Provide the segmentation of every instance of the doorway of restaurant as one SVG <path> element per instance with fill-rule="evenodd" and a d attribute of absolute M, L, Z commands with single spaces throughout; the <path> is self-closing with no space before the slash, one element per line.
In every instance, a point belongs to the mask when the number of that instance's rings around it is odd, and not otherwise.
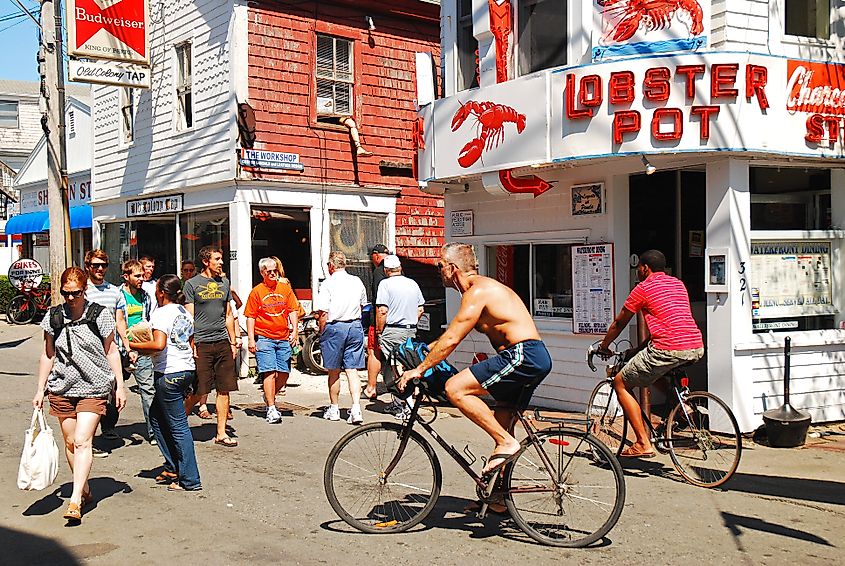
<path fill-rule="evenodd" d="M 158 278 L 165 274 L 180 274 L 177 264 L 176 231 L 175 217 L 170 217 L 166 219 L 146 220 L 133 221 L 130 230 L 134 232 L 134 242 L 130 234 L 131 257 L 138 258 L 148 254 L 156 260 L 153 278 Z"/>
<path fill-rule="evenodd" d="M 667 272 L 683 281 L 688 291 L 693 316 L 706 341 L 707 326 L 706 297 L 704 290 L 704 260 L 706 225 L 706 173 L 702 170 L 658 171 L 651 175 L 640 174 L 631 176 L 629 184 L 630 247 L 631 253 L 638 254 L 650 249 L 660 250 L 667 256 Z M 689 368 L 690 387 L 695 390 L 707 390 L 706 353 L 704 359 Z M 636 282 L 636 271 L 631 269 L 631 288 Z"/>
<path fill-rule="evenodd" d="M 303 302 L 312 300 L 311 281 L 311 247 L 309 214 L 308 209 L 261 206 L 252 208 L 251 230 L 253 267 L 253 285 L 257 285 L 262 280 L 258 267 L 258 262 L 262 257 L 276 256 L 281 260 L 286 276 L 290 281 L 298 299 Z"/>

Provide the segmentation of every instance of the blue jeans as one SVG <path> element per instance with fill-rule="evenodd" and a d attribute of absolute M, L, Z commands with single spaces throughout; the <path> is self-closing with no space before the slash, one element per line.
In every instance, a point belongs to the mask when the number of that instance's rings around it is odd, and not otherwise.
<path fill-rule="evenodd" d="M 202 488 L 194 449 L 193 440 L 185 412 L 184 399 L 195 378 L 195 371 L 184 371 L 167 374 L 155 372 L 155 396 L 149 413 L 151 425 L 160 450 L 165 460 L 165 470 L 177 473 L 179 485 L 188 491 Z"/>
<path fill-rule="evenodd" d="M 139 355 L 135 364 L 136 368 L 133 375 L 138 386 L 141 399 L 141 403 L 149 439 L 153 437 L 151 421 L 149 414 L 156 390 L 154 383 L 152 358 L 149 356 Z"/>

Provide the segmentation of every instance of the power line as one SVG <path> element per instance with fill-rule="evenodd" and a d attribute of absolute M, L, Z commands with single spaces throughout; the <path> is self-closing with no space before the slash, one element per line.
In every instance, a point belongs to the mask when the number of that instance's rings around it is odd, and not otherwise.
<path fill-rule="evenodd" d="M 0 33 L 2 33 L 26 21 L 27 21 L 23 16 L 20 20 L 4 28 L 0 29 Z"/>

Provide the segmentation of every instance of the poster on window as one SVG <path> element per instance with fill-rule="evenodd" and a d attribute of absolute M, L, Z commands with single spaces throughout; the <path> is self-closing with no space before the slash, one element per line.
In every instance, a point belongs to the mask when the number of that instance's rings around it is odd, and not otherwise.
<path fill-rule="evenodd" d="M 615 317 L 615 309 L 614 302 L 615 294 L 612 244 L 591 244 L 593 245 L 572 246 L 573 315 L 573 332 L 584 334 L 604 334 Z"/>
<path fill-rule="evenodd" d="M 832 298 L 831 275 L 831 242 L 796 241 L 774 242 L 751 242 L 751 274 L 752 318 L 761 319 L 835 314 Z"/>
<path fill-rule="evenodd" d="M 592 53 L 594 61 L 617 57 L 648 54 L 699 50 L 707 46 L 710 29 L 710 0 L 672 0 L 644 2 L 640 0 L 593 0 L 594 42 Z"/>

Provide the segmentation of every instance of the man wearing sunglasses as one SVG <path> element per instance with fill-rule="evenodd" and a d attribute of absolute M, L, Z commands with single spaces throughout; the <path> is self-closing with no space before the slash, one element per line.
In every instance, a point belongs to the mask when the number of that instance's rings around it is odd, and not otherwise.
<path fill-rule="evenodd" d="M 447 381 L 445 389 L 449 401 L 493 438 L 495 446 L 482 473 L 489 474 L 511 462 L 519 450 L 519 442 L 513 437 L 514 409 L 519 405 L 527 405 L 534 390 L 551 370 L 551 358 L 523 301 L 513 290 L 492 278 L 479 275 L 476 255 L 470 244 L 452 243 L 443 246 L 438 267 L 444 286 L 457 290 L 462 295 L 460 309 L 444 333 L 430 345 L 430 352 L 419 366 L 404 373 L 398 387 L 403 390 L 409 382 L 447 358 L 472 330 L 485 334 L 497 353 L 459 372 Z M 494 411 L 480 398 L 491 395 L 499 404 Z"/>
<path fill-rule="evenodd" d="M 119 287 L 105 280 L 105 275 L 109 265 L 109 257 L 102 249 L 95 249 L 86 252 L 84 260 L 88 278 L 88 285 L 85 292 L 85 297 L 88 302 L 100 304 L 108 310 L 115 319 L 116 326 L 115 331 L 117 344 L 120 350 L 124 351 L 121 340 L 126 341 L 126 332 L 127 328 L 124 313 L 125 302 Z M 100 421 L 102 436 L 107 439 L 114 440 L 120 438 L 115 429 L 119 414 L 112 396 L 109 400 L 106 414 Z M 94 448 L 94 456 L 103 457 L 109 456 L 109 452 Z"/>

